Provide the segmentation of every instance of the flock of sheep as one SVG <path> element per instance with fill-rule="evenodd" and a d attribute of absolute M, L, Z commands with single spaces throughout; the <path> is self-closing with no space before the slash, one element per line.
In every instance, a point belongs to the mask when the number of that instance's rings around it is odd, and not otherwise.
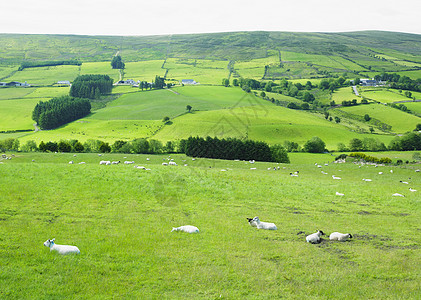
<path fill-rule="evenodd" d="M 75 246 L 55 244 L 55 239 L 48 239 L 44 244 L 44 246 L 49 247 L 51 251 L 56 251 L 60 254 L 80 254 L 79 249 Z M 259 221 L 261 220 L 257 216 L 253 218 L 247 218 L 249 225 L 258 229 L 271 230 L 277 230 L 277 226 L 273 223 Z M 332 232 L 328 238 L 332 241 L 337 241 L 344 242 L 352 238 L 352 234 L 348 233 Z M 306 236 L 306 242 L 313 244 L 318 244 L 322 241 L 321 237 L 325 235 L 323 231 L 319 230 L 317 232 Z M 184 225 L 179 227 L 173 227 L 171 232 L 176 231 L 190 233 L 199 233 L 199 229 L 197 227 L 190 225 Z M 120 161 L 108 161 L 102 160 L 99 165 L 115 165 L 120 164 Z M 172 159 L 168 157 L 168 162 L 163 162 L 162 166 L 177 166 L 177 163 Z M 290 176 L 298 177 L 300 171 L 290 172 Z M 134 161 L 123 161 L 126 165 L 134 164 Z M 332 179 L 337 180 L 341 180 L 339 176 L 332 175 Z M 135 166 L 135 168 L 150 170 L 144 167 Z M 369 182 L 373 180 L 364 178 L 363 181 Z M 336 195 L 343 196 L 343 193 L 336 192 Z M 396 193 L 392 196 L 403 196 L 403 195 Z M 415 189 L 410 188 L 410 192 L 415 192 Z M 273 170 L 279 170 L 279 167 L 274 167 Z M 319 168 L 323 167 L 321 165 L 317 164 L 315 164 Z M 322 171 L 322 174 L 326 175 L 329 173 Z M 406 181 L 400 181 L 401 183 L 408 184 Z M 254 161 L 249 161 L 250 164 L 254 164 Z M 382 175 L 382 171 L 377 174 Z M 392 169 L 390 173 L 394 173 Z M 256 169 L 255 167 L 250 169 Z M 419 170 L 415 171 L 419 173 Z M 73 163 L 73 161 L 68 163 Z M 271 170 L 272 168 L 267 169 Z M 147 158 L 148 162 L 149 158 Z"/>
<path fill-rule="evenodd" d="M 76 246 L 55 244 L 55 238 L 49 239 L 45 242 L 44 241 L 44 246 L 50 248 L 50 251 L 55 251 L 62 255 L 71 254 L 80 254 L 80 250 Z M 253 218 L 247 218 L 249 225 L 258 229 L 271 230 L 277 230 L 277 226 L 273 223 L 259 221 L 261 220 L 257 216 Z M 183 232 L 191 234 L 194 233 L 199 233 L 199 229 L 195 226 L 191 225 L 185 225 L 178 227 L 173 227 L 171 232 Z M 311 234 L 306 237 L 306 241 L 313 244 L 318 244 L 322 242 L 321 236 L 324 235 L 323 231 L 318 230 L 316 233 Z M 335 232 L 330 235 L 329 239 L 333 241 L 339 241 L 344 242 L 353 237 L 348 233 L 345 234 L 337 232 Z"/>

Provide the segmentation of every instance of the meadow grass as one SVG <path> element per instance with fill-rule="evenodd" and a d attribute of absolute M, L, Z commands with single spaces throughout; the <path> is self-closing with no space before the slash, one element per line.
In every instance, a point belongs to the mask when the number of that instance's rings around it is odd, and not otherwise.
<path fill-rule="evenodd" d="M 0 78 L 4 78 L 0 81 L 7 81 L 8 76 L 14 71 L 15 71 L 19 68 L 16 66 L 8 66 L 0 65 Z"/>
<path fill-rule="evenodd" d="M 25 98 L 50 98 L 63 96 L 69 94 L 70 88 L 69 86 L 64 86 L 62 87 L 41 87 L 37 88 L 31 93 L 25 96 Z"/>
<path fill-rule="evenodd" d="M 11 87 L 7 88 L 0 88 L 0 101 L 3 100 L 19 99 L 31 94 L 32 93 L 36 90 L 36 88 L 24 87 L 26 88 L 18 87 Z"/>
<path fill-rule="evenodd" d="M 391 167 L 358 166 L 353 164 L 330 164 L 319 169 L 313 164 L 331 161 L 326 155 L 305 155 L 304 162 L 285 165 L 199 159 L 194 160 L 181 155 L 171 155 L 180 167 L 165 167 L 160 164 L 168 156 L 105 154 L 101 157 L 95 154 L 32 154 L 18 154 L 11 160 L 1 161 L 0 168 L 2 196 L 0 200 L 0 262 L 2 269 L 0 276 L 0 297 L 12 299 L 65 298 L 141 298 L 201 299 L 216 298 L 236 299 L 243 298 L 311 298 L 315 299 L 384 298 L 416 299 L 420 293 L 421 267 L 420 235 L 414 234 L 419 226 L 420 202 L 417 193 L 412 193 L 398 180 L 411 177 L 411 187 L 420 187 L 420 177 L 415 175 L 413 166 Z M 349 232 L 355 237 L 344 243 L 325 241 L 317 246 L 305 243 L 305 235 L 320 229 L 328 234 L 334 231 Z M 82 252 L 76 256 L 61 256 L 48 250 L 42 243 L 53 236 L 57 243 L 76 245 Z M 248 225 L 246 218 L 258 215 L 264 221 L 274 222 L 278 227 L 278 231 L 261 231 Z M 132 160 L 151 169 L 147 171 L 135 169 L 132 165 L 100 166 L 98 161 L 103 160 Z M 194 235 L 172 232 L 170 228 L 187 224 L 197 225 L 201 233 Z M 299 177 L 290 177 L 289 172 L 300 170 Z M 267 171 L 272 166 L 280 166 L 280 171 Z M 405 194 L 405 198 L 391 196 L 396 192 Z M 343 180 L 332 180 L 332 174 L 340 176 Z M 371 178 L 373 182 L 364 182 L 361 178 Z M 344 193 L 343 197 L 335 196 L 336 191 Z M 72 159 L 76 164 L 67 164 Z"/>
<path fill-rule="evenodd" d="M 352 87 L 345 87 L 337 90 L 332 93 L 332 100 L 335 101 L 336 104 L 341 104 L 343 100 L 344 101 L 351 101 L 354 99 L 358 99 L 360 103 L 361 98 L 355 95 L 354 91 L 353 91 Z"/>
<path fill-rule="evenodd" d="M 406 97 L 404 94 L 400 94 L 397 90 L 393 90 L 381 89 L 375 88 L 377 89 L 364 89 L 360 94 L 361 96 L 383 103 L 391 103 L 399 101 L 405 101 L 410 100 L 412 99 Z"/>
<path fill-rule="evenodd" d="M 347 107 L 342 107 L 341 110 L 354 114 L 358 115 L 363 116 L 367 114 L 371 117 L 381 121 L 392 126 L 391 132 L 404 133 L 408 131 L 412 131 L 415 127 L 420 121 L 420 118 L 415 116 L 393 108 L 380 104 L 371 104 L 369 105 L 363 105 Z"/>
<path fill-rule="evenodd" d="M 160 68 L 164 62 L 163 60 L 154 60 L 150 61 L 129 62 L 125 63 L 125 67 L 124 71 L 126 79 L 134 79 L 135 81 L 139 80 L 149 82 L 155 81 L 155 76 L 163 77 L 165 74 L 165 69 Z"/>
<path fill-rule="evenodd" d="M 408 109 L 418 114 L 419 115 L 421 115 L 421 103 L 419 102 L 405 102 L 407 103 L 403 103 Z M 420 122 L 421 124 L 421 119 Z"/>
<path fill-rule="evenodd" d="M 90 139 L 95 139 L 110 143 L 111 144 L 118 140 L 123 140 L 128 141 L 133 139 L 150 137 L 164 125 L 161 121 L 149 120 L 98 120 L 91 118 L 83 118 L 53 130 L 48 130 L 28 133 L 20 138 L 21 143 L 24 143 L 29 140 L 33 140 L 38 144 L 42 141 L 55 141 L 57 142 L 63 139 L 68 140 L 74 139 L 83 142 Z"/>
<path fill-rule="evenodd" d="M 32 125 L 36 122 L 32 120 L 32 113 L 33 109 L 37 103 L 41 100 L 46 100 L 48 99 L 30 98 L 26 98 L 18 100 L 2 100 L 1 103 L 2 108 L 0 111 L 0 131 L 13 130 L 25 130 L 34 129 L 34 125 Z"/>
<path fill-rule="evenodd" d="M 80 66 L 68 65 L 62 65 L 60 66 L 39 67 L 33 68 L 27 68 L 22 71 L 18 71 L 12 76 L 8 78 L 8 81 L 26 82 L 31 85 L 40 85 L 42 86 L 55 84 L 59 81 L 67 80 L 72 81 L 79 75 L 80 70 Z"/>
<path fill-rule="evenodd" d="M 120 75 L 119 70 L 115 69 L 112 69 L 111 64 L 111 58 L 110 61 L 102 62 L 84 62 L 81 67 L 80 70 L 80 75 L 93 74 L 98 74 L 107 75 L 111 78 L 116 82 L 120 79 Z"/>

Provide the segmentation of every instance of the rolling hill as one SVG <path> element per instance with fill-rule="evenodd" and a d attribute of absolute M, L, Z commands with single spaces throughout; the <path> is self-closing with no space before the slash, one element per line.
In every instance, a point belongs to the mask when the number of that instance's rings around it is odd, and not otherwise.
<path fill-rule="evenodd" d="M 97 139 L 112 142 L 117 139 L 128 140 L 143 137 L 165 141 L 187 137 L 191 135 L 249 138 L 275 144 L 289 140 L 302 144 L 312 136 L 321 136 L 330 149 L 335 149 L 338 143 L 347 143 L 352 138 L 375 138 L 387 144 L 395 135 L 411 131 L 419 122 L 420 102 L 407 103 L 410 110 L 406 112 L 373 103 L 391 104 L 408 100 L 401 91 L 384 88 L 359 89 L 360 96 L 355 95 L 349 86 L 332 91 L 311 90 L 317 102 L 310 111 L 287 109 L 287 103 L 295 103 L 299 108 L 303 103 L 302 98 L 272 91 L 263 97 L 257 89 L 248 94 L 237 87 L 221 87 L 222 78 L 236 79 L 251 78 L 265 83 L 272 81 L 276 85 L 286 78 L 290 84 L 305 84 L 309 81 L 316 87 L 322 79 L 333 80 L 343 76 L 346 81 L 356 78 L 371 77 L 382 72 L 395 73 L 415 79 L 421 78 L 421 35 L 375 31 L 341 33 L 241 32 L 161 36 L 93 36 L 0 34 L 0 82 L 27 81 L 31 88 L 0 88 L 0 103 L 5 109 L 0 110 L 0 138 L 20 137 L 21 141 L 34 140 Z M 97 101 L 90 116 L 50 131 L 33 132 L 32 110 L 38 101 L 44 101 L 68 93 L 68 88 L 58 87 L 54 83 L 64 80 L 72 81 L 76 76 L 86 74 L 107 74 L 116 81 L 121 77 L 119 71 L 111 69 L 110 60 L 117 53 L 121 55 L 126 65 L 121 78 L 145 81 L 152 81 L 155 76 L 160 76 L 177 85 L 171 90 L 142 91 L 131 87 L 115 87 L 112 96 Z M 18 69 L 21 62 L 30 62 L 77 59 L 83 63 L 79 66 L 72 65 Z M 372 104 L 349 107 L 327 107 L 333 101 L 337 103 L 354 100 L 368 99 Z M 341 117 L 340 123 L 323 119 L 323 109 L 328 109 L 331 117 Z M 379 126 L 360 120 L 367 113 L 383 125 Z M 201 84 L 195 86 L 180 86 L 181 79 L 193 79 Z M 165 117 L 171 117 L 171 123 L 165 126 L 161 120 Z M 375 135 L 368 135 L 370 125 L 375 127 Z M 193 113 L 186 113 L 186 105 L 193 106 Z M 413 96 L 419 100 L 420 94 L 414 92 Z"/>

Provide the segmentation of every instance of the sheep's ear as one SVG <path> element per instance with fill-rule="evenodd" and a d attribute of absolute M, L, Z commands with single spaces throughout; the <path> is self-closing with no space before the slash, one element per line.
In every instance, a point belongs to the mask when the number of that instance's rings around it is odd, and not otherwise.
<path fill-rule="evenodd" d="M 50 241 L 53 242 L 55 241 L 55 238 L 54 238 Z"/>

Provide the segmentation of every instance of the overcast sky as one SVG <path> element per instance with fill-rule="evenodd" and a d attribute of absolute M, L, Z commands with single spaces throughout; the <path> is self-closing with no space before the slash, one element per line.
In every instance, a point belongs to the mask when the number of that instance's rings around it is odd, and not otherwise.
<path fill-rule="evenodd" d="M 334 32 L 369 30 L 378 30 L 404 32 L 421 34 L 421 0 L 353 0 L 349 1 L 329 0 L 223 0 L 203 1 L 183 0 L 179 1 L 159 0 L 154 1 L 130 0 L 20 0 L 16 2 L 10 1 L 1 1 L 0 33 L 78 34 L 91 35 L 149 35 L 260 30 L 271 31 Z"/>

